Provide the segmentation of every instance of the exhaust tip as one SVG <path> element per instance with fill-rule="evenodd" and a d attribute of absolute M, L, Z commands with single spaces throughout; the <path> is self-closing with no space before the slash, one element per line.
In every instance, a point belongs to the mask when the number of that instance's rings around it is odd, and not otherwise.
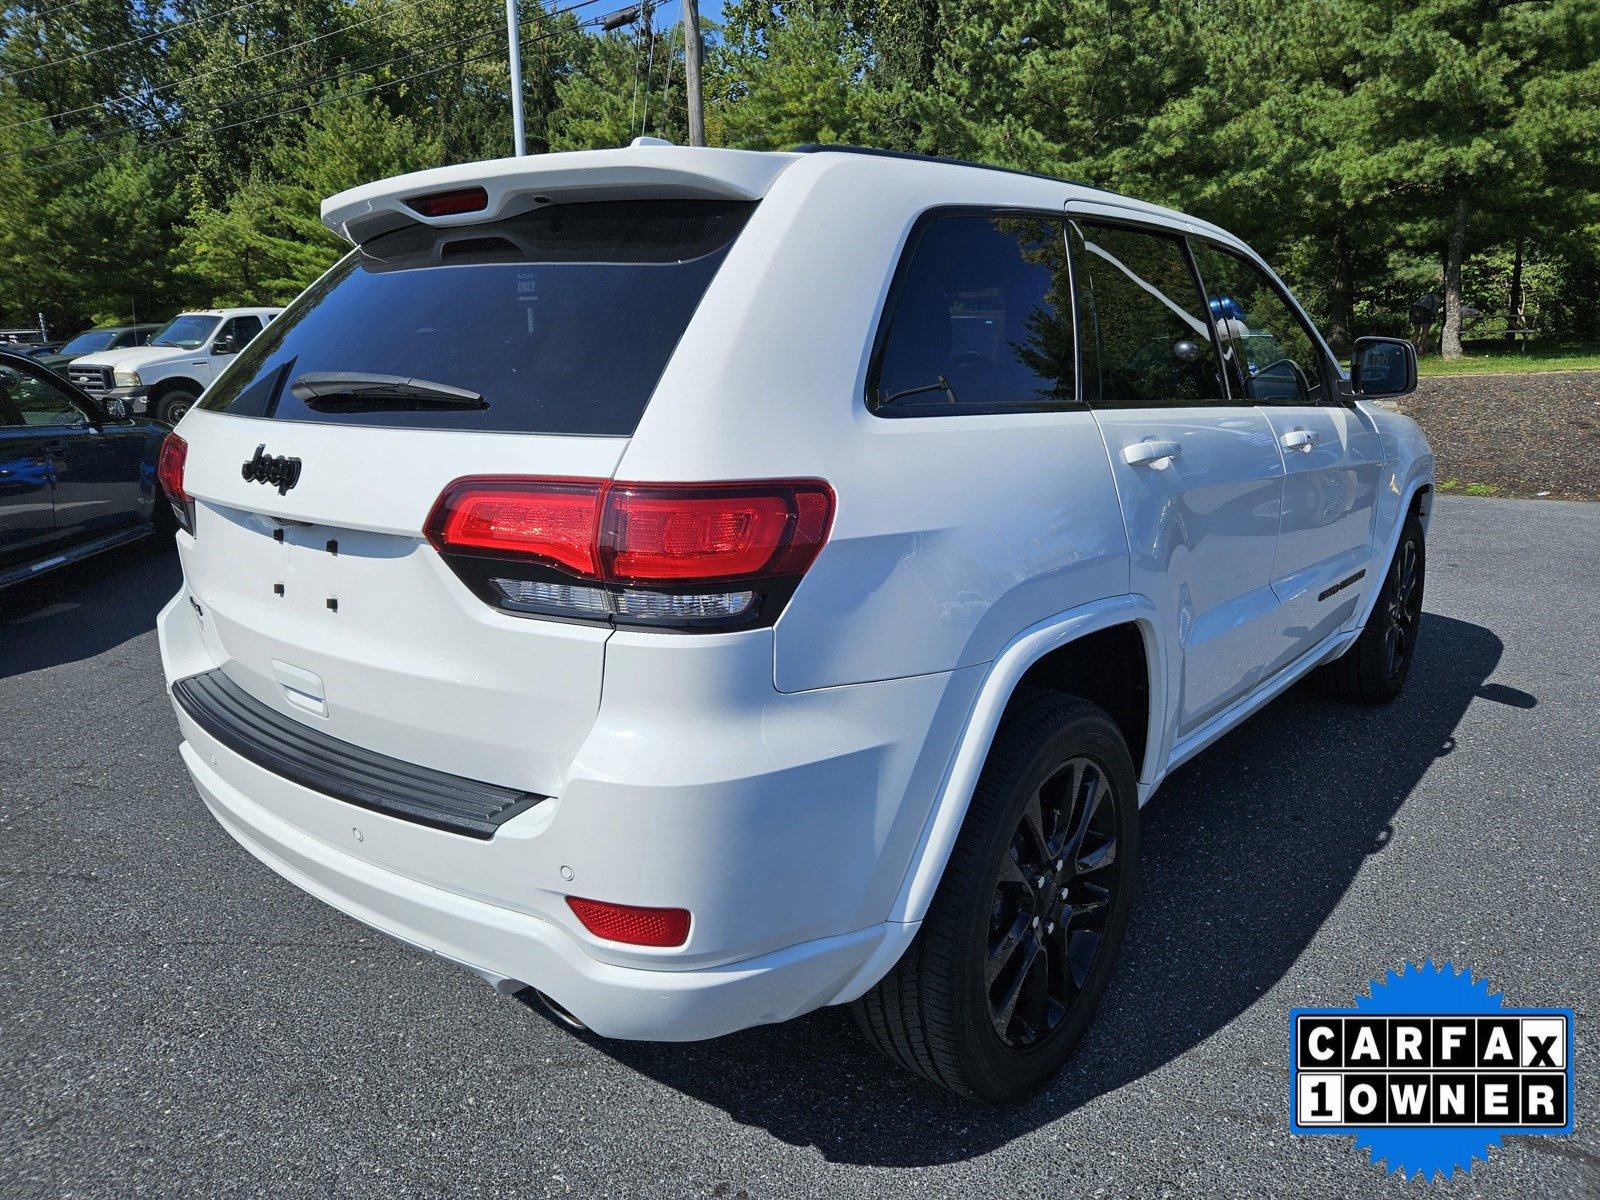
<path fill-rule="evenodd" d="M 571 1012 L 547 994 L 531 986 L 523 989 L 515 994 L 517 999 L 528 1006 L 542 1011 L 565 1028 L 578 1033 L 590 1033 L 589 1028 Z"/>

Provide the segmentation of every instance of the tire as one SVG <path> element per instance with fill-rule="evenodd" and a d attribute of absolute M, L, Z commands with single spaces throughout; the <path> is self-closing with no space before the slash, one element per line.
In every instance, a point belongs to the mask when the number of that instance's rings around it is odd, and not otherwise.
<path fill-rule="evenodd" d="M 1137 855 L 1138 808 L 1133 763 L 1118 729 L 1101 709 L 1082 700 L 1046 692 L 1014 706 L 1000 727 L 938 890 L 914 942 L 889 974 L 851 1006 L 862 1032 L 892 1061 L 961 1096 L 998 1104 L 1023 1098 L 1043 1086 L 1065 1063 L 1099 1006 L 1129 914 Z"/>
<path fill-rule="evenodd" d="M 1357 641 L 1337 659 L 1316 671 L 1312 678 L 1320 691 L 1342 700 L 1373 705 L 1387 704 L 1400 695 L 1409 675 L 1418 638 L 1426 568 L 1425 539 L 1421 523 L 1414 514 L 1407 517 L 1379 596 Z"/>
<path fill-rule="evenodd" d="M 156 407 L 156 419 L 169 427 L 175 425 L 194 404 L 198 398 L 195 394 L 181 389 L 176 389 L 163 395 Z"/>

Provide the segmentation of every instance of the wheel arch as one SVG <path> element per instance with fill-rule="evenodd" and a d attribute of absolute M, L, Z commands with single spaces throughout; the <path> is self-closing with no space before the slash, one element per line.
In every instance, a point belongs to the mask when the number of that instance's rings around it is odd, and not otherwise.
<path fill-rule="evenodd" d="M 1031 679 L 1034 686 L 1051 672 L 1064 679 L 1071 667 L 1105 655 L 1112 639 L 1137 637 L 1145 673 L 1140 689 L 1146 704 L 1136 720 L 1143 729 L 1143 746 L 1130 745 L 1142 791 L 1158 772 L 1164 720 L 1166 666 L 1154 605 L 1142 596 L 1127 595 L 1097 601 L 1052 617 L 1021 632 L 996 656 L 978 692 L 890 914 L 891 921 L 920 922 L 941 877 L 1002 718 L 1018 688 Z"/>
<path fill-rule="evenodd" d="M 189 391 L 198 398 L 204 391 L 204 386 L 197 381 L 185 376 L 179 375 L 159 380 L 149 385 L 148 389 L 152 405 L 176 390 Z"/>

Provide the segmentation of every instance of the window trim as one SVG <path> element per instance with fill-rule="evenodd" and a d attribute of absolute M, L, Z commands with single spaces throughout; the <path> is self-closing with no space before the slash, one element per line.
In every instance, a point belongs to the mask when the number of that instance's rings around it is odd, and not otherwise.
<path fill-rule="evenodd" d="M 902 242 L 891 280 L 880 310 L 861 393 L 868 415 L 887 420 L 945 418 L 1003 415 L 1054 414 L 1090 411 L 1082 393 L 1082 346 L 1078 331 L 1078 312 L 1074 266 L 1065 228 L 1071 217 L 1059 208 L 997 204 L 943 204 L 920 211 Z M 952 216 L 982 216 L 1045 219 L 1059 224 L 1068 270 L 1071 327 L 1074 341 L 1073 400 L 1060 402 L 941 404 L 902 404 L 883 409 L 876 398 L 876 387 L 892 321 L 919 241 L 929 223 Z"/>
<path fill-rule="evenodd" d="M 1207 303 L 1203 281 L 1189 241 L 1192 235 L 1186 228 L 1154 221 L 1102 215 L 1095 212 L 1076 212 L 1068 207 L 1066 214 L 1068 224 L 1105 226 L 1160 237 L 1176 242 L 1194 290 L 1194 297 L 1202 309 L 1224 394 L 1214 400 L 1143 406 L 1100 403 L 1098 393 L 1095 403 L 1084 402 L 1092 411 L 1135 411 L 1139 409 L 1210 410 L 1253 404 L 1248 398 L 1234 395 L 1231 381 L 1223 364 L 1219 334 Z M 1093 313 L 1096 329 L 1096 346 L 1100 348 L 1098 304 Z M 1075 274 L 1073 301 L 1075 313 L 1078 308 Z M 1071 243 L 1068 239 L 1069 261 L 1073 258 Z M 1083 339 L 1077 338 L 1081 354 Z"/>
<path fill-rule="evenodd" d="M 1321 333 L 1286 287 L 1269 267 L 1249 256 L 1206 235 L 1188 234 L 1187 241 L 1198 241 L 1214 252 L 1229 255 L 1255 271 L 1284 305 L 1293 320 L 1297 321 L 1317 352 L 1317 368 L 1325 397 L 1319 402 L 1308 398 L 1293 402 L 1259 400 L 1247 394 L 1243 399 L 1249 403 L 1268 408 L 1325 408 L 1346 406 L 1339 387 L 1342 377 Z M 1200 274 L 1202 294 L 1205 298 L 1204 275 Z"/>

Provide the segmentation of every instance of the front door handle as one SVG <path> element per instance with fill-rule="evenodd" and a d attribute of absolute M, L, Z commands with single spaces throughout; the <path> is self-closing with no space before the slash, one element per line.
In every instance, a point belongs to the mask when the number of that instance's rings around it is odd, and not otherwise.
<path fill-rule="evenodd" d="M 1181 443 L 1176 441 L 1147 439 L 1124 447 L 1122 454 L 1125 462 L 1130 465 L 1147 464 L 1157 469 L 1162 469 L 1182 453 Z"/>
<path fill-rule="evenodd" d="M 1286 449 L 1298 449 L 1308 454 L 1318 440 L 1318 436 L 1314 431 L 1303 429 L 1294 429 L 1283 434 L 1280 440 L 1282 445 Z"/>

